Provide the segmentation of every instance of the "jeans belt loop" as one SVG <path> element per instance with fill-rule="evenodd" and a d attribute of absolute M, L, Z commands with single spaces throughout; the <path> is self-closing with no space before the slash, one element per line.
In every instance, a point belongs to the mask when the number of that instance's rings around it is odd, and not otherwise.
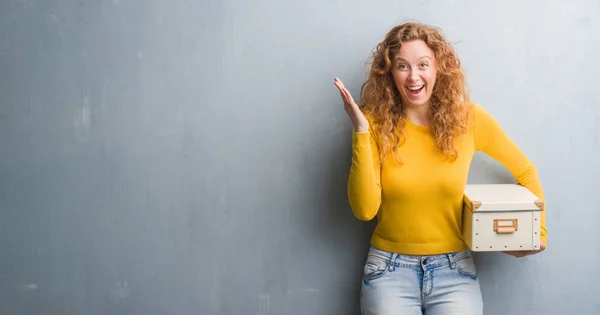
<path fill-rule="evenodd" d="M 456 267 L 456 262 L 454 258 L 455 258 L 453 254 L 452 253 L 448 253 L 447 255 L 451 269 L 453 269 L 453 271 Z"/>
<path fill-rule="evenodd" d="M 391 256 L 390 262 L 388 266 L 388 269 L 389 271 L 393 271 L 395 268 L 396 264 L 396 260 L 398 256 L 398 254 L 397 253 L 393 253 L 392 258 Z"/>

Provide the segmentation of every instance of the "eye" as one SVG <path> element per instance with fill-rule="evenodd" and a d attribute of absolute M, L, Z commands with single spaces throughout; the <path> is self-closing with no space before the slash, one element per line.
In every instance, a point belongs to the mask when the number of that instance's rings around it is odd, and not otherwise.
<path fill-rule="evenodd" d="M 400 64 L 399 63 L 398 68 L 402 69 L 406 69 L 408 67 L 404 64 Z"/>
<path fill-rule="evenodd" d="M 428 65 L 428 64 L 424 62 L 419 65 L 422 67 L 427 67 Z"/>

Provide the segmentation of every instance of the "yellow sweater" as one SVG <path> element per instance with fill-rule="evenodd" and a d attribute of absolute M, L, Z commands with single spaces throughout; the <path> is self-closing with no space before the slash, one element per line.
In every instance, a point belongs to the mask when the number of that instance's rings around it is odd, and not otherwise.
<path fill-rule="evenodd" d="M 512 174 L 518 183 L 528 188 L 544 201 L 543 190 L 535 167 L 515 143 L 509 139 L 497 121 L 480 106 L 474 105 L 471 114 L 467 137 L 460 142 L 458 158 L 453 162 L 444 159 L 442 154 L 436 151 L 434 140 L 428 133 L 428 127 L 416 125 L 407 119 L 405 123 L 406 142 L 399 148 L 403 166 L 390 156 L 380 166 L 379 149 L 379 136 L 375 133 L 372 124 L 369 132 L 360 132 L 353 131 L 352 142 L 353 153 L 348 185 L 349 202 L 354 214 L 358 219 L 367 221 L 377 217 L 377 225 L 371 239 L 372 245 L 386 251 L 412 255 L 428 255 L 453 252 L 468 249 L 462 238 L 462 209 L 463 195 L 473 154 L 477 151 L 481 151 L 503 164 Z M 541 239 L 545 246 L 547 241 L 545 221 L 545 210 L 541 213 Z"/>

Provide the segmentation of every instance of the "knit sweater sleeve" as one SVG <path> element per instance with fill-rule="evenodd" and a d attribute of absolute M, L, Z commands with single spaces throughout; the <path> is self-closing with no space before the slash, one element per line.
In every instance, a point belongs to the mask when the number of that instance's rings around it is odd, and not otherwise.
<path fill-rule="evenodd" d="M 543 189 L 536 167 L 516 144 L 513 140 L 509 138 L 495 118 L 487 111 L 477 104 L 474 108 L 475 120 L 475 140 L 476 150 L 483 152 L 498 161 L 509 170 L 519 184 L 527 188 L 539 198 L 545 200 Z M 540 237 L 545 247 L 547 243 L 546 214 L 546 206 L 541 213 L 541 224 Z"/>
<path fill-rule="evenodd" d="M 372 124 L 368 132 L 357 132 L 353 129 L 352 136 L 352 161 L 350 169 L 347 190 L 350 206 L 356 218 L 364 221 L 368 221 L 372 219 L 377 215 L 381 202 L 380 163 L 379 150 Z"/>

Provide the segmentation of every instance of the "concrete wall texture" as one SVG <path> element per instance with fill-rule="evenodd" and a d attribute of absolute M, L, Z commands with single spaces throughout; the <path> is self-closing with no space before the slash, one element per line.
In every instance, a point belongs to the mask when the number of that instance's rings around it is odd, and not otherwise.
<path fill-rule="evenodd" d="M 499 253 L 476 254 L 487 315 L 522 314 L 600 314 L 597 286 L 600 273 L 594 262 L 600 260 L 600 215 L 596 201 L 600 176 L 600 75 L 600 2 L 591 0 L 557 1 L 270 1 L 1 0 L 0 9 L 0 314 L 201 314 L 206 315 L 359 314 L 358 298 L 361 272 L 373 224 L 356 221 L 347 205 L 346 184 L 350 158 L 350 125 L 332 78 L 339 75 L 357 97 L 366 72 L 365 64 L 372 48 L 394 24 L 413 19 L 442 27 L 462 58 L 474 99 L 492 113 L 537 166 L 547 195 L 549 247 L 543 254 L 519 260 Z M 489 157 L 477 155 L 470 172 L 469 183 L 501 183 L 514 181 L 506 171 Z"/>

